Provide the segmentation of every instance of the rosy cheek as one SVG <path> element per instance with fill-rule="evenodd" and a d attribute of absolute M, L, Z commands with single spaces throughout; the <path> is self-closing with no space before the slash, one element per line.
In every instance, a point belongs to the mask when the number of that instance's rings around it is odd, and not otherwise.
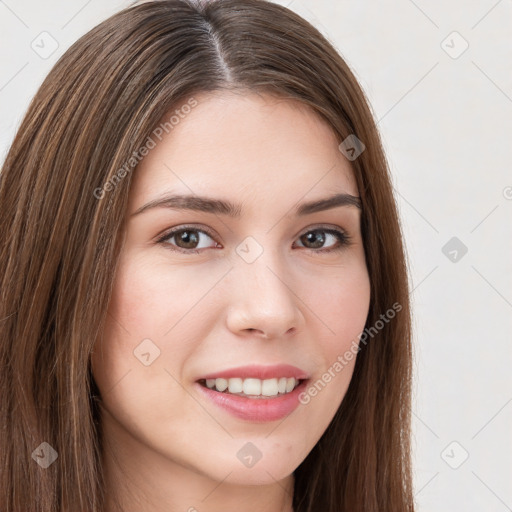
<path fill-rule="evenodd" d="M 151 276 L 147 270 L 142 267 L 138 267 L 134 265 L 123 265 L 119 268 L 109 308 L 110 313 L 120 325 L 126 329 L 133 336 L 148 334 L 143 332 L 151 322 L 151 318 L 157 311 L 158 304 L 160 304 L 158 291 L 155 287 L 151 285 Z"/>
<path fill-rule="evenodd" d="M 331 309 L 331 314 L 333 329 L 337 335 L 327 337 L 328 342 L 325 348 L 326 352 L 327 364 L 331 365 L 348 350 L 354 351 L 359 341 L 359 337 L 364 328 L 368 312 L 369 304 L 369 285 L 362 282 L 360 288 L 351 289 L 351 293 L 347 294 L 340 298 L 335 309 Z M 356 359 L 348 364 L 353 365 Z"/>
<path fill-rule="evenodd" d="M 324 279 L 324 287 L 316 286 L 314 295 L 309 294 L 312 305 L 322 319 L 322 311 L 331 319 L 332 329 L 336 331 L 342 326 L 346 326 L 347 329 L 353 328 L 366 320 L 369 305 L 370 293 L 370 285 L 368 276 L 365 269 L 353 269 L 347 268 L 346 272 L 337 276 L 336 278 Z"/>

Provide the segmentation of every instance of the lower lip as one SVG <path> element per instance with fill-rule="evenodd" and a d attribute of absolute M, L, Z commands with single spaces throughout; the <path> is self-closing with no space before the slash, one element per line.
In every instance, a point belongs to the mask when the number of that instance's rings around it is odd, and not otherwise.
<path fill-rule="evenodd" d="M 279 420 L 287 416 L 296 409 L 299 404 L 299 395 L 305 388 L 308 380 L 304 380 L 292 391 L 283 395 L 271 398 L 257 398 L 253 399 L 227 393 L 223 393 L 215 391 L 202 385 L 197 382 L 195 384 L 205 396 L 212 400 L 217 405 L 230 413 L 237 418 L 253 422 L 267 422 Z"/>

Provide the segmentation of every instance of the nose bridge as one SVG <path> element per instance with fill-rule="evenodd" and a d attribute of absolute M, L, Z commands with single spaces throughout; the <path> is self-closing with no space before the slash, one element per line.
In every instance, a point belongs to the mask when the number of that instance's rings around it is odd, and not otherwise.
<path fill-rule="evenodd" d="M 269 247 L 257 246 L 257 242 L 252 240 L 247 240 L 241 244 L 237 249 L 238 260 L 235 260 L 235 271 L 238 275 L 238 279 L 246 283 L 245 294 L 252 292 L 254 296 L 264 296 L 269 302 L 285 300 L 290 301 L 290 291 L 286 284 L 286 273 L 282 258 L 278 249 Z"/>
<path fill-rule="evenodd" d="M 231 305 L 231 326 L 235 329 L 254 329 L 262 331 L 269 336 L 279 336 L 285 334 L 290 328 L 297 327 L 301 315 L 298 306 L 299 302 L 292 290 L 289 280 L 289 274 L 286 270 L 286 265 L 280 252 L 277 248 L 266 247 L 251 237 L 247 237 L 236 249 L 236 254 L 231 285 L 235 288 L 232 292 L 233 301 Z"/>

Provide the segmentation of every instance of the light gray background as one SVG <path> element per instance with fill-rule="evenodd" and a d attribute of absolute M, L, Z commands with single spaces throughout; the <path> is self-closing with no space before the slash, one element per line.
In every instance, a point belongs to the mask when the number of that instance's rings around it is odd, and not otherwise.
<path fill-rule="evenodd" d="M 500 512 L 512 509 L 512 387 L 511 376 L 512 278 L 512 143 L 512 1 L 368 1 L 288 0 L 280 1 L 313 23 L 339 50 L 358 77 L 369 98 L 387 150 L 404 229 L 411 273 L 415 337 L 414 453 L 416 498 L 419 512 L 483 511 Z M 32 96 L 58 57 L 81 35 L 111 14 L 133 2 L 114 0 L 52 0 L 38 3 L 34 0 L 0 0 L 0 162 L 3 158 Z M 51 50 L 52 39 L 40 33 L 48 32 L 59 46 L 51 56 L 37 54 Z"/>

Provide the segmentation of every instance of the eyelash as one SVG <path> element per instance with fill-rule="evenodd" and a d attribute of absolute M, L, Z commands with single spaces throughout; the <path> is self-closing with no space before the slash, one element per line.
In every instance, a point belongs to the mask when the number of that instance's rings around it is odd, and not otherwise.
<path fill-rule="evenodd" d="M 157 239 L 156 243 L 163 245 L 173 251 L 188 254 L 192 253 L 197 254 L 203 251 L 212 248 L 192 249 L 185 249 L 172 245 L 167 241 L 174 236 L 174 235 L 183 231 L 195 231 L 205 234 L 214 240 L 214 234 L 208 230 L 184 225 L 169 231 Z M 328 253 L 340 251 L 351 245 L 351 237 L 345 231 L 320 226 L 304 232 L 299 236 L 299 238 L 309 233 L 314 232 L 328 233 L 335 236 L 338 240 L 339 244 L 333 248 L 323 249 L 312 249 L 306 248 L 304 249 L 316 253 Z"/>

